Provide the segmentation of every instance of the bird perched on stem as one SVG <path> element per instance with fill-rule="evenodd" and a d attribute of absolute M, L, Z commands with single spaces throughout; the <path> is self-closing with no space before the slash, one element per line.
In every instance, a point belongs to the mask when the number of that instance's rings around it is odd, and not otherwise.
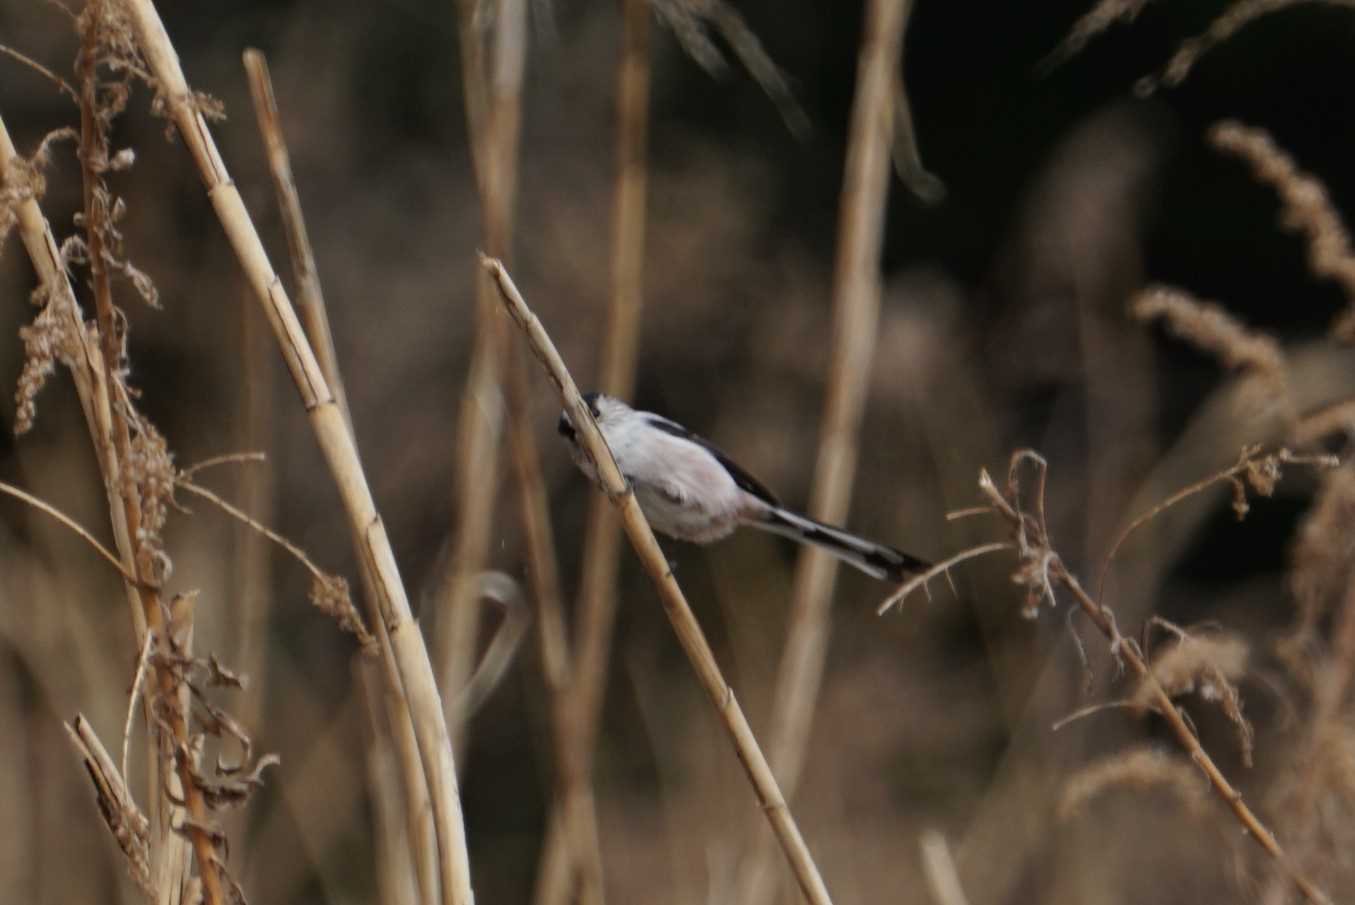
<path fill-rule="evenodd" d="M 928 569 L 931 564 L 892 547 L 863 538 L 783 507 L 766 487 L 709 442 L 672 421 L 655 414 L 635 410 L 620 400 L 596 392 L 583 395 L 619 469 L 631 486 L 641 510 L 655 531 L 673 538 L 703 544 L 722 539 L 742 525 L 778 534 L 799 542 L 815 545 L 877 579 L 902 582 Z M 575 464 L 596 484 L 597 476 L 593 463 L 580 446 L 575 427 L 564 411 L 558 420 L 558 431 L 569 443 Z"/>

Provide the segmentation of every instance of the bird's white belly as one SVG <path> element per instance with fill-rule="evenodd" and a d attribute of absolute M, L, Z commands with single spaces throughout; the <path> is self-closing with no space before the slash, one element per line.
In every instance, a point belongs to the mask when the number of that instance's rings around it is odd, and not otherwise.
<path fill-rule="evenodd" d="M 703 450 L 700 455 L 666 458 L 669 468 L 660 473 L 641 466 L 630 476 L 637 501 L 655 531 L 673 538 L 700 543 L 707 543 L 723 538 L 735 530 L 747 506 L 747 497 L 718 462 Z"/>
<path fill-rule="evenodd" d="M 717 511 L 690 499 L 684 502 L 677 502 L 660 490 L 651 485 L 642 485 L 637 483 L 635 487 L 636 499 L 653 529 L 658 533 L 681 540 L 703 543 L 714 542 L 732 533 L 738 524 L 737 514 L 729 507 L 723 507 Z"/>

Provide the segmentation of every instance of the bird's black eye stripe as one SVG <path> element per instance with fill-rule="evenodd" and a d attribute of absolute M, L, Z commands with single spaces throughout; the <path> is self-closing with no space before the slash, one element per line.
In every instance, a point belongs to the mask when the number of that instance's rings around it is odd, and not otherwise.
<path fill-rule="evenodd" d="M 597 403 L 601 394 L 598 392 L 589 392 L 581 396 L 588 406 L 591 413 L 595 419 L 600 417 L 600 410 Z"/>

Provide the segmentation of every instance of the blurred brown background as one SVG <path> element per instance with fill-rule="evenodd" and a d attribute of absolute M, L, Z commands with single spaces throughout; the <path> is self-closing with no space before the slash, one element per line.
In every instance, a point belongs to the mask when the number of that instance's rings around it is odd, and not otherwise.
<path fill-rule="evenodd" d="M 1157 4 L 1049 73 L 1039 66 L 1086 8 L 1077 2 L 975 6 L 921 0 L 909 28 L 905 70 L 923 159 L 950 191 L 932 208 L 892 185 L 884 255 L 885 295 L 849 527 L 933 559 L 1003 533 L 981 517 L 948 524 L 945 512 L 975 504 L 979 467 L 1004 475 L 1010 450 L 1033 445 L 1049 459 L 1051 532 L 1070 568 L 1092 581 L 1117 531 L 1149 504 L 1234 460 L 1242 442 L 1265 440 L 1244 415 L 1201 426 L 1226 383 L 1210 360 L 1125 316 L 1125 301 L 1145 280 L 1172 282 L 1222 303 L 1295 349 L 1320 336 L 1343 303 L 1336 286 L 1308 275 L 1302 241 L 1277 229 L 1274 195 L 1204 144 L 1204 129 L 1225 115 L 1265 127 L 1342 202 L 1351 197 L 1348 56 L 1355 14 L 1304 7 L 1256 23 L 1207 57 L 1184 86 L 1141 101 L 1131 89 L 1228 4 Z M 1166 794 L 1111 795 L 1071 823 L 1048 816 L 1068 772 L 1138 741 L 1177 751 L 1156 721 L 1110 711 L 1051 735 L 1050 722 L 1088 702 L 1126 696 L 1101 643 L 1085 631 L 1095 681 L 1089 699 L 1061 606 L 1026 622 L 1004 561 L 967 566 L 895 615 L 873 615 L 888 589 L 846 569 L 838 580 L 827 671 L 796 811 L 837 902 L 924 901 L 916 836 L 930 826 L 949 837 L 972 901 L 1235 902 L 1261 859 L 1215 801 L 1194 815 Z M 239 56 L 250 45 L 268 53 L 367 470 L 422 622 L 454 531 L 455 424 L 474 331 L 473 257 L 480 239 L 451 4 L 166 3 L 162 12 L 192 83 L 226 103 L 216 140 L 281 269 L 286 254 Z M 860 24 L 857 3 L 755 2 L 737 7 L 789 77 L 814 129 L 798 141 L 738 64 L 713 79 L 661 28 L 654 29 L 644 321 L 635 401 L 709 436 L 795 506 L 807 501 L 826 381 L 835 226 Z M 133 381 L 181 465 L 236 449 L 265 449 L 270 464 L 210 473 L 203 481 L 230 498 L 264 500 L 259 516 L 334 570 L 355 578 L 342 513 L 290 383 L 179 141 L 165 141 L 143 91 L 114 130 L 114 147 L 135 147 L 137 164 L 112 182 L 130 208 L 122 224 L 131 256 L 159 285 L 164 310 L 146 310 L 127 291 Z M 231 866 L 254 902 L 360 902 L 373 895 L 364 713 L 349 672 L 355 646 L 306 603 L 307 575 L 270 548 L 258 573 L 251 534 L 196 502 L 167 529 L 177 586 L 202 589 L 196 645 L 259 672 L 234 708 L 283 764 L 231 826 Z M 68 533 L 10 499 L 0 499 L 0 890 L 25 901 L 135 900 L 59 722 L 83 711 L 106 738 L 119 738 L 136 648 L 114 576 Z M 757 804 L 629 551 L 596 775 L 604 864 L 612 902 L 724 902 Z M 596 376 L 607 306 L 619 15 L 613 3 L 534 3 L 523 125 L 513 273 L 582 384 Z M 1287 695 L 1269 646 L 1292 620 L 1283 582 L 1287 546 L 1314 485 L 1300 474 L 1238 526 L 1221 491 L 1125 550 L 1110 589 L 1126 634 L 1155 612 L 1185 624 L 1217 619 L 1253 642 L 1253 668 L 1241 688 L 1259 732 L 1255 768 L 1243 768 L 1229 724 L 1214 711 L 1193 712 L 1206 746 L 1246 792 L 1262 796 L 1285 763 Z M 471 728 L 462 786 L 477 897 L 483 903 L 530 901 L 552 791 L 550 737 L 536 641 L 532 636 Z M 779 539 L 741 535 L 712 548 L 667 548 L 756 731 L 764 729 L 796 551 Z M 16 441 L 12 393 L 0 393 L 0 478 L 39 494 L 103 536 L 108 526 L 98 475 L 69 381 L 57 374 L 39 401 L 37 429 Z M 532 385 L 567 599 L 572 599 L 589 490 L 554 439 L 555 396 L 533 366 Z M 30 70 L 0 57 L 0 109 L 23 153 L 78 112 Z M 78 47 L 68 17 L 47 3 L 0 4 L 0 41 L 66 74 Z M 15 385 L 33 275 L 16 239 L 9 241 L 0 265 L 0 383 Z M 63 236 L 79 203 L 79 168 L 65 144 L 49 171 L 44 210 Z M 524 550 L 508 485 L 496 517 L 491 565 L 521 578 Z"/>

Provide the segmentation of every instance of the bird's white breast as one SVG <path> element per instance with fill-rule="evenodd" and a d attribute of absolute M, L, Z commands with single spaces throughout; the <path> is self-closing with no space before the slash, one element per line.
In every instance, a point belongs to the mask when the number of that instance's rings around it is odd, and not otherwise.
<path fill-rule="evenodd" d="M 608 438 L 619 467 L 631 482 L 640 507 L 656 531 L 677 539 L 705 543 L 725 537 L 735 529 L 747 505 L 747 497 L 720 462 L 706 449 L 685 439 L 656 431 L 639 435 L 639 441 L 651 445 L 647 450 L 639 448 L 634 436 L 622 431 L 615 442 Z M 664 448 L 655 450 L 653 444 L 662 444 Z"/>

